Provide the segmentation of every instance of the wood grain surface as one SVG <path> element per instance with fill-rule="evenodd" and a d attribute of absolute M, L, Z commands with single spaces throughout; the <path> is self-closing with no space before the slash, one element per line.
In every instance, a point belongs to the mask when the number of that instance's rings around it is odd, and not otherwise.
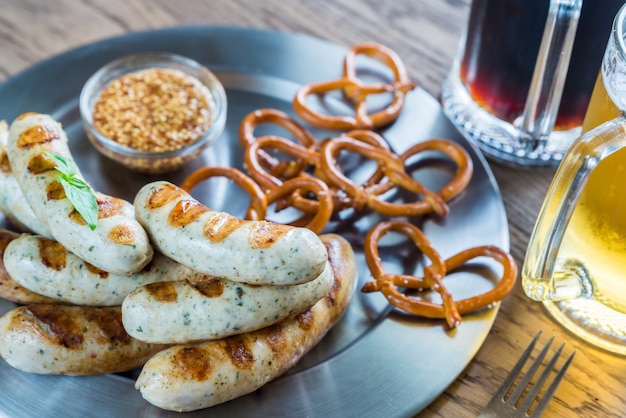
<path fill-rule="evenodd" d="M 453 60 L 462 31 L 467 21 L 470 0 L 339 0 L 329 1 L 281 0 L 80 0 L 0 0 L 0 82 L 42 60 L 75 47 L 116 35 L 146 29 L 196 24 L 245 26 L 309 34 L 347 47 L 363 41 L 380 42 L 392 48 L 402 57 L 412 78 L 433 96 L 438 97 L 442 82 Z M 620 417 L 626 412 L 626 359 L 595 349 L 567 333 L 554 322 L 541 305 L 526 298 L 518 281 L 515 290 L 504 300 L 492 330 L 475 358 L 450 387 L 418 416 L 423 417 L 473 417 L 485 405 L 517 358 L 538 330 L 543 330 L 542 343 L 554 334 L 557 346 L 566 341 L 566 352 L 578 350 L 573 365 L 544 416 L 551 417 Z M 491 163 L 504 200 L 509 222 L 512 253 L 521 267 L 530 232 L 554 171 L 550 169 L 525 169 Z"/>

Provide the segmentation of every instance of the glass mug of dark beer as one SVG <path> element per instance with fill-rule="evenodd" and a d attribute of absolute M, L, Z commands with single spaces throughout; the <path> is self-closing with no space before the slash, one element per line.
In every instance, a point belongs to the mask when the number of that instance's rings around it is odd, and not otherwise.
<path fill-rule="evenodd" d="M 442 104 L 445 112 L 462 133 L 492 159 L 525 166 L 557 166 L 570 144 L 580 135 L 582 123 L 600 65 L 613 18 L 625 0 L 473 0 L 466 32 L 461 40 L 459 52 L 452 68 L 442 88 Z"/>

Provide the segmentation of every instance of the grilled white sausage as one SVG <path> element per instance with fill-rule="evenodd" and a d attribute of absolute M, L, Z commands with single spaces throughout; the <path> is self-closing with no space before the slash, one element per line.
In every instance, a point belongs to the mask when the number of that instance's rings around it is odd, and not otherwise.
<path fill-rule="evenodd" d="M 128 371 L 141 366 L 153 353 L 163 350 L 166 346 L 149 344 L 134 339 L 125 332 L 121 320 L 121 312 L 119 307 L 86 307 L 51 305 L 29 305 L 13 309 L 0 317 L 0 355 L 12 367 L 28 372 L 46 374 L 91 375 Z"/>
<path fill-rule="evenodd" d="M 299 228 L 262 221 L 245 221 L 223 212 L 212 211 L 176 185 L 163 181 L 158 181 L 145 185 L 137 194 L 134 202 L 137 219 L 147 230 L 155 247 L 164 254 L 197 271 L 213 276 L 244 283 L 270 285 L 288 285 L 305 283 L 319 276 L 323 270 L 327 259 L 326 249 L 316 234 L 305 228 Z"/>
<path fill-rule="evenodd" d="M 356 281 L 356 265 L 352 251 L 348 243 L 340 237 L 327 235 L 323 238 L 329 247 L 329 257 L 334 273 L 335 280 L 331 291 L 308 311 L 275 325 L 256 331 L 213 341 L 189 345 L 179 345 L 166 349 L 148 360 L 136 382 L 136 387 L 147 401 L 160 408 L 176 411 L 191 411 L 212 406 L 252 392 L 279 376 L 293 366 L 313 347 L 319 342 L 330 328 L 341 318 L 351 299 Z"/>
<path fill-rule="evenodd" d="M 55 162 L 44 151 L 61 156 L 72 161 L 66 134 L 57 122 L 47 115 L 37 114 L 25 114 L 11 124 L 7 146 L 7 154 L 14 175 L 30 206 L 37 217 L 47 228 L 53 237 L 69 250 L 84 260 L 105 271 L 118 274 L 131 274 L 139 271 L 149 262 L 153 254 L 146 232 L 136 220 L 125 212 L 124 207 L 130 203 L 112 197 L 101 195 L 97 198 L 98 208 L 98 219 L 95 231 L 91 229 L 67 197 L 59 180 Z M 77 177 L 82 178 L 78 172 Z"/>
<path fill-rule="evenodd" d="M 11 222 L 15 226 L 25 232 L 32 232 L 44 236 L 51 237 L 50 233 L 35 215 L 13 175 L 6 151 L 6 145 L 8 137 L 8 126 L 5 121 L 0 121 L 0 210 Z"/>
<path fill-rule="evenodd" d="M 46 303 L 56 303 L 55 300 L 38 294 L 22 286 L 13 280 L 6 270 L 4 265 L 3 258 L 4 253 L 9 243 L 19 237 L 19 234 L 12 231 L 0 228 L 0 298 L 19 304 Z"/>
<path fill-rule="evenodd" d="M 9 275 L 18 283 L 36 293 L 50 297 L 58 301 L 77 305 L 100 306 L 119 306 L 130 292 L 146 284 L 164 281 L 190 279 L 201 275 L 159 253 L 155 254 L 151 262 L 139 272 L 130 276 L 110 273 L 99 269 L 82 260 L 67 250 L 58 242 L 47 238 L 27 234 L 23 234 L 8 244 L 4 254 L 4 265 Z"/>
<path fill-rule="evenodd" d="M 209 276 L 204 280 L 193 283 L 187 281 L 154 283 L 142 287 L 132 292 L 122 303 L 123 323 L 129 335 L 144 341 L 156 343 L 185 343 L 219 338 L 263 328 L 308 309 L 328 292 L 333 282 L 333 275 L 329 262 L 319 278 L 303 284 L 287 286 L 263 286 L 243 284 Z"/>

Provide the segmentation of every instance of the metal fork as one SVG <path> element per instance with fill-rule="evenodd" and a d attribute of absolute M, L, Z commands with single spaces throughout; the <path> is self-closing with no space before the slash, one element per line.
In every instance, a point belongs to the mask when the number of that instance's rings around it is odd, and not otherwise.
<path fill-rule="evenodd" d="M 512 393 L 505 399 L 506 394 L 508 393 L 530 355 L 542 331 L 539 331 L 522 355 L 499 389 L 478 416 L 480 418 L 497 417 L 501 418 L 538 417 L 542 415 L 564 376 L 575 354 L 575 350 L 567 359 L 556 375 L 548 388 L 538 401 L 531 414 L 528 416 L 528 411 L 540 390 L 546 381 L 562 351 L 564 344 L 562 344 L 553 356 L 537 380 L 528 391 L 524 399 L 520 403 L 520 399 L 533 376 L 539 367 L 555 337 L 550 338 L 529 368 Z"/>

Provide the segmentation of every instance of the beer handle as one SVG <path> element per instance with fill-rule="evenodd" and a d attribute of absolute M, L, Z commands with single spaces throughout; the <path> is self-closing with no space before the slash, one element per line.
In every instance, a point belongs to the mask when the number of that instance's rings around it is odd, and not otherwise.
<path fill-rule="evenodd" d="M 626 146 L 626 120 L 621 116 L 586 133 L 571 146 L 562 161 L 547 192 L 529 241 L 522 270 L 522 287 L 529 298 L 539 301 L 555 301 L 573 298 L 590 294 L 592 290 L 587 272 L 578 266 L 556 265 L 557 257 L 564 234 L 589 176 L 599 162 L 612 153 Z"/>
<path fill-rule="evenodd" d="M 530 152 L 539 145 L 536 140 L 547 140 L 554 127 L 566 77 L 583 0 L 551 0 L 543 36 L 523 114 L 518 126 L 522 137 L 529 140 Z"/>

